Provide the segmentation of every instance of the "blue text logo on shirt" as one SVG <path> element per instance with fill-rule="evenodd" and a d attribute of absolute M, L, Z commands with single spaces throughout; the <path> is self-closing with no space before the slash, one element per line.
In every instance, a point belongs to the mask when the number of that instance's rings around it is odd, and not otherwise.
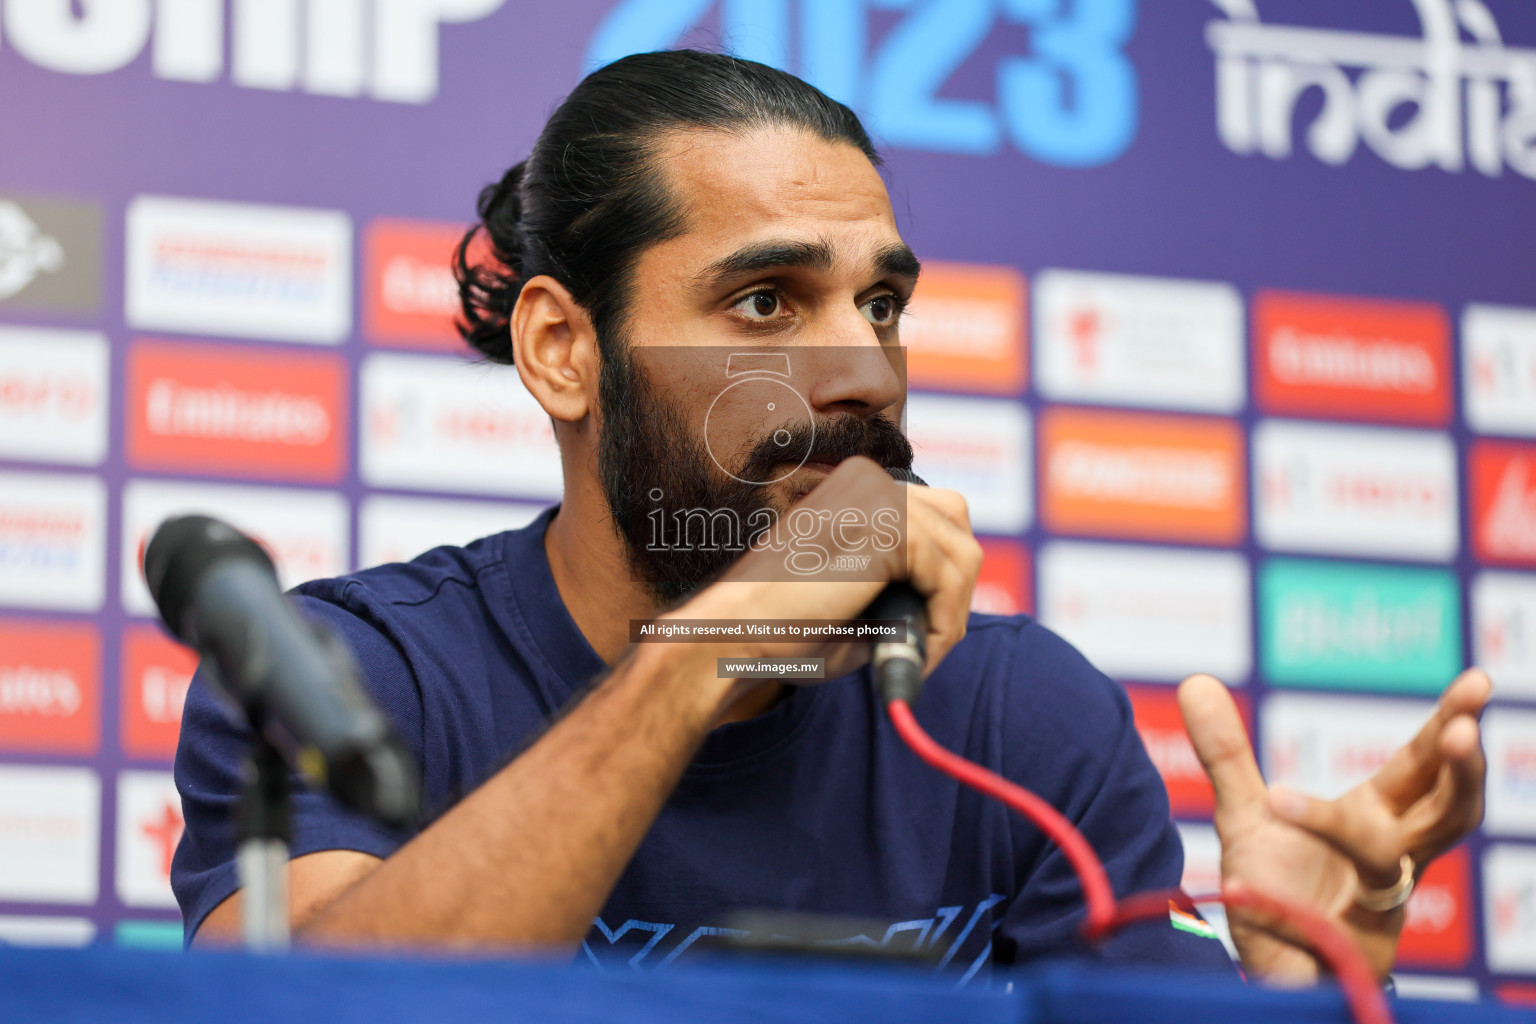
<path fill-rule="evenodd" d="M 735 55 L 792 71 L 863 115 L 878 143 L 901 148 L 982 156 L 1001 152 L 1005 145 L 1043 163 L 1062 166 L 1100 166 L 1121 156 L 1135 138 L 1139 116 L 1138 80 L 1124 49 L 1135 27 L 1135 0 L 931 0 L 719 0 L 620 0 L 599 26 L 588 47 L 585 67 L 595 68 L 629 54 L 673 47 L 717 13 L 720 41 Z M 984 45 L 996 26 L 1030 28 L 1030 53 L 995 55 Z M 941 94 L 961 72 L 968 98 Z M 871 47 L 872 28 L 883 28 Z"/>
<path fill-rule="evenodd" d="M 1002 919 L 988 921 L 989 911 L 1006 898 L 995 892 L 968 909 L 965 905 L 941 907 L 930 917 L 891 923 L 880 935 L 859 934 L 823 943 L 829 947 L 860 946 L 883 949 L 943 951 L 936 962 L 939 970 L 965 965 L 958 984 L 966 984 L 990 959 L 992 951 L 991 932 Z M 690 928 L 676 924 L 629 919 L 612 927 L 599 916 L 581 949 L 591 964 L 604 971 L 629 970 L 638 972 L 669 967 L 702 940 L 715 936 L 747 934 L 735 929 L 701 925 Z"/>

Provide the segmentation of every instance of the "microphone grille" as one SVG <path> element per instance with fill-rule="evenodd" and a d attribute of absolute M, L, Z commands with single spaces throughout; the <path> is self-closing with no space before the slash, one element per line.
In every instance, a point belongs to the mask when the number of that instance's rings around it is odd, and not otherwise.
<path fill-rule="evenodd" d="M 147 585 L 167 628 L 186 643 L 191 641 L 186 627 L 186 614 L 197 585 L 215 563 L 231 557 L 251 560 L 275 577 L 275 569 L 269 556 L 257 543 L 228 524 L 208 516 L 190 515 L 169 519 L 158 527 L 146 546 L 143 557 L 143 571 Z"/>
<path fill-rule="evenodd" d="M 922 486 L 927 486 L 926 482 L 909 469 L 896 467 L 885 467 L 887 472 L 896 480 L 907 483 Z"/>

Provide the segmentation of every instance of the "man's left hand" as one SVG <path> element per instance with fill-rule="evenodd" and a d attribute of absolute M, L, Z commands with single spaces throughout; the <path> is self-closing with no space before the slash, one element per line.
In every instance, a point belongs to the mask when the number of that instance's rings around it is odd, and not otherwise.
<path fill-rule="evenodd" d="M 1481 824 L 1486 765 L 1477 724 L 1492 689 L 1486 674 L 1469 668 L 1445 690 L 1434 713 L 1415 738 L 1394 753 L 1377 773 L 1336 800 L 1320 800 L 1283 787 L 1268 788 L 1260 774 L 1241 717 L 1226 687 L 1210 676 L 1196 675 L 1184 680 L 1177 694 L 1188 733 L 1216 792 L 1215 825 L 1221 842 L 1223 888 L 1232 891 L 1247 889 L 1310 908 L 1342 926 L 1357 943 L 1380 978 L 1391 971 L 1405 918 L 1405 909 L 1369 910 L 1355 900 L 1360 891 L 1389 889 L 1400 881 L 1403 854 L 1410 857 L 1415 880 L 1431 862 Z M 1249 909 L 1234 909 L 1227 913 L 1233 940 L 1249 974 L 1283 985 L 1314 982 L 1320 973 L 1319 959 L 1296 943 L 1296 934 L 1284 922 Z"/>

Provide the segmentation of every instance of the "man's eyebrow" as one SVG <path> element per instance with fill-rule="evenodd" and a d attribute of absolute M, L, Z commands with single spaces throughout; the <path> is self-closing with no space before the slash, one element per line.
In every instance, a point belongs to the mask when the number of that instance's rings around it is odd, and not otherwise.
<path fill-rule="evenodd" d="M 877 271 L 884 276 L 896 276 L 910 279 L 914 281 L 918 278 L 921 270 L 921 264 L 915 254 L 906 244 L 897 242 L 883 248 L 876 255 L 874 261 Z"/>
<path fill-rule="evenodd" d="M 778 241 L 770 240 L 745 246 L 707 266 L 697 277 L 697 281 L 704 287 L 715 287 L 732 279 L 778 269 L 801 268 L 825 272 L 831 270 L 835 262 L 834 248 L 826 241 Z M 883 276 L 892 275 L 916 280 L 922 266 L 908 245 L 898 242 L 884 247 L 876 253 L 873 262 L 877 273 Z"/>
<path fill-rule="evenodd" d="M 734 278 L 760 273 L 769 270 L 796 267 L 828 272 L 834 264 L 834 254 L 831 246 L 823 241 L 769 241 L 749 244 L 713 262 L 698 275 L 697 280 L 705 286 L 717 285 Z"/>

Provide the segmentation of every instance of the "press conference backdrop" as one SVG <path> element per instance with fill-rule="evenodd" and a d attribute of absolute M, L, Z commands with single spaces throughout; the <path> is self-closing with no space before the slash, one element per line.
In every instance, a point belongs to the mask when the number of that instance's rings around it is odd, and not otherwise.
<path fill-rule="evenodd" d="M 1364 778 L 1414 729 L 1460 666 L 1476 659 L 1499 687 L 1486 723 L 1489 813 L 1479 834 L 1430 870 L 1410 904 L 1400 969 L 1445 994 L 1532 998 L 1536 966 L 1536 11 L 1520 0 L 1181 0 L 566 0 L 0 0 L 0 487 L 0 938 L 7 942 L 176 944 L 180 932 L 166 874 L 182 821 L 169 771 L 192 658 L 161 635 L 135 565 L 147 532 L 166 515 L 194 509 L 225 517 L 269 544 L 289 585 L 519 525 L 559 496 L 560 472 L 549 424 L 511 371 L 468 364 L 449 325 L 456 294 L 445 263 L 482 186 L 524 156 L 552 106 L 593 66 L 629 52 L 685 44 L 722 48 L 795 71 L 862 112 L 883 150 L 900 226 L 926 267 L 904 336 L 912 370 L 909 421 L 920 474 L 966 494 L 987 555 L 977 606 L 1035 613 L 1126 685 L 1186 841 L 1191 889 L 1218 884 L 1211 794 L 1178 721 L 1172 684 L 1191 671 L 1212 671 L 1238 690 L 1268 776 L 1331 797 Z M 648 971 L 691 941 L 609 921 L 612 947 L 585 950 L 598 965 Z M 869 937 L 906 944 L 927 929 Z"/>

